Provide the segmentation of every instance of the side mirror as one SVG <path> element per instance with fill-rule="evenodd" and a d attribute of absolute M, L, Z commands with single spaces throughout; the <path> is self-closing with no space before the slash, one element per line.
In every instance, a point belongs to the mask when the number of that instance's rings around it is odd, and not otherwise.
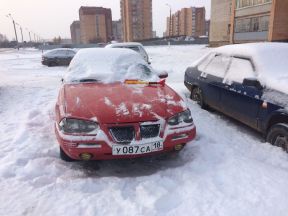
<path fill-rule="evenodd" d="M 160 79 L 164 79 L 168 77 L 168 73 L 164 71 L 160 73 L 159 72 L 158 76 Z"/>
<path fill-rule="evenodd" d="M 243 82 L 243 84 L 244 86 L 253 87 L 259 90 L 263 90 L 263 86 L 261 84 L 257 79 L 253 78 L 245 78 Z"/>

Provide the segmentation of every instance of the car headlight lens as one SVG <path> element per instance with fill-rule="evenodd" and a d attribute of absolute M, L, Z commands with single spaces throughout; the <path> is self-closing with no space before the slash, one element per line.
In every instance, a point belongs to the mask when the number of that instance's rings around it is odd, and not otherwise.
<path fill-rule="evenodd" d="M 191 112 L 188 108 L 186 111 L 179 113 L 169 119 L 168 122 L 169 125 L 174 126 L 178 125 L 182 123 L 187 123 L 185 124 L 193 123 L 193 119 L 191 115 Z"/>
<path fill-rule="evenodd" d="M 99 127 L 99 125 L 95 122 L 69 118 L 65 118 L 59 123 L 59 127 L 62 132 L 67 133 L 81 133 L 92 134 L 96 134 Z"/>

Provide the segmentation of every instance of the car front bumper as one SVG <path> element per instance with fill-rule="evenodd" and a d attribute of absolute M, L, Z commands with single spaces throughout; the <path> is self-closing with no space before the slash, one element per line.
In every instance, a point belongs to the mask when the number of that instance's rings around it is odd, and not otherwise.
<path fill-rule="evenodd" d="M 98 140 L 94 137 L 88 136 L 82 140 L 70 139 L 66 137 L 60 132 L 59 132 L 57 127 L 55 127 L 56 135 L 58 141 L 63 151 L 71 158 L 77 160 L 83 160 L 81 156 L 83 154 L 89 154 L 93 157 L 89 158 L 92 160 L 105 160 L 118 159 L 133 158 L 144 157 L 162 153 L 174 151 L 180 145 L 184 145 L 190 142 L 195 138 L 196 134 L 196 128 L 194 125 L 191 127 L 187 127 L 187 129 L 183 128 L 180 130 L 175 130 L 175 132 L 170 133 L 163 138 L 161 138 L 163 141 L 163 150 L 143 154 L 123 155 L 112 155 L 112 148 L 110 141 Z M 145 143 L 145 141 L 142 142 Z"/>

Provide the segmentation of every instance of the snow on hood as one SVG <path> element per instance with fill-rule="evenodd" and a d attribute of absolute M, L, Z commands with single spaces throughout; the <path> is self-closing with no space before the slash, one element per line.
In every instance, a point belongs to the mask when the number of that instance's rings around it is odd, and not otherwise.
<path fill-rule="evenodd" d="M 124 123 L 152 121 L 161 119 L 165 119 L 174 115 L 187 109 L 186 103 L 183 100 L 177 93 L 168 86 L 147 86 L 143 87 L 139 86 L 127 85 L 117 82 L 118 83 L 105 84 L 101 83 L 69 84 L 64 85 L 65 91 L 65 111 L 67 115 L 84 119 L 90 119 L 97 116 L 97 121 L 101 123 L 112 123 L 119 122 Z M 141 92 L 137 90 L 141 88 Z"/>
<path fill-rule="evenodd" d="M 88 49 L 83 49 L 78 52 L 73 59 L 64 78 L 65 82 L 75 82 L 80 81 L 84 79 L 94 79 L 100 82 L 105 83 L 122 82 L 128 79 L 136 79 L 148 81 L 158 81 L 159 79 L 156 72 L 144 61 L 141 55 L 131 50 L 118 48 L 90 48 Z"/>
<path fill-rule="evenodd" d="M 259 80 L 264 86 L 268 88 L 277 90 L 284 93 L 288 94 L 288 43 L 270 43 L 256 43 L 233 45 L 229 45 L 217 48 L 212 52 L 222 53 L 231 56 L 237 56 L 248 57 L 252 59 L 256 69 L 257 75 Z"/>

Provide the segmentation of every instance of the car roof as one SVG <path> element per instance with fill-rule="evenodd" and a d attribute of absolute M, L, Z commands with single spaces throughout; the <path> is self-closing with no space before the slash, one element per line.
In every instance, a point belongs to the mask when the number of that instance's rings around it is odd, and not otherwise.
<path fill-rule="evenodd" d="M 123 47 L 128 46 L 126 47 L 133 46 L 144 46 L 140 43 L 134 42 L 127 42 L 123 43 L 114 43 L 106 45 L 105 49 L 106 48 L 110 48 L 119 47 Z"/>
<path fill-rule="evenodd" d="M 71 51 L 75 51 L 75 50 L 68 48 L 55 48 L 57 49 L 48 50 L 51 51 L 66 51 L 70 50 Z"/>
<path fill-rule="evenodd" d="M 217 48 L 213 51 L 224 54 L 232 56 L 243 55 L 243 56 L 252 57 L 256 55 L 257 53 L 257 57 L 264 57 L 268 55 L 272 52 L 274 53 L 276 50 L 283 49 L 288 49 L 288 43 L 278 43 L 266 42 L 263 42 L 259 43 L 252 43 L 240 44 L 228 45 Z"/>
<path fill-rule="evenodd" d="M 54 53 L 52 52 L 63 51 L 74 51 L 72 52 L 76 53 L 76 51 L 72 49 L 68 48 L 55 48 L 57 49 L 47 50 L 44 54 L 44 55 Z"/>

